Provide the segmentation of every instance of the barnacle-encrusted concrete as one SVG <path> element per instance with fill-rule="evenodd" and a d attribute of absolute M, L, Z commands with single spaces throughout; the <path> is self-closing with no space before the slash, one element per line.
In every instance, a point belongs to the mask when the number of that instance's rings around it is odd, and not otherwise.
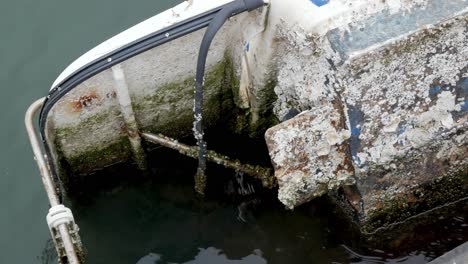
<path fill-rule="evenodd" d="M 443 203 L 466 197 L 466 192 L 450 192 L 438 197 L 430 187 L 440 180 L 457 182 L 466 187 L 468 163 L 468 116 L 467 112 L 468 74 L 468 1 L 423 1 L 384 1 L 379 4 L 372 0 L 360 10 L 367 10 L 365 17 L 359 12 L 344 15 L 331 26 L 326 23 L 321 29 L 311 28 L 303 24 L 285 19 L 277 26 L 278 52 L 282 54 L 278 60 L 279 69 L 278 84 L 275 89 L 278 99 L 275 105 L 275 112 L 279 118 L 285 120 L 291 118 L 291 113 L 302 113 L 267 131 L 266 137 L 279 185 L 279 198 L 288 208 L 293 208 L 316 197 L 345 185 L 353 185 L 354 192 L 349 197 L 349 204 L 368 232 L 379 226 L 397 221 Z M 337 8 L 341 5 L 351 5 L 351 1 L 338 1 Z M 412 207 L 419 210 L 403 210 Z M 397 207 L 399 216 L 393 211 Z"/>
<path fill-rule="evenodd" d="M 323 108 L 319 115 L 311 112 L 305 112 L 296 117 L 269 130 L 266 135 L 267 143 L 270 147 L 270 153 L 275 169 L 275 173 L 280 189 L 278 199 L 291 209 L 296 205 L 304 203 L 315 197 L 321 196 L 330 190 L 345 184 L 353 184 L 354 170 L 347 147 L 344 143 L 350 138 L 350 131 L 340 127 L 342 114 L 331 105 L 327 108 Z"/>

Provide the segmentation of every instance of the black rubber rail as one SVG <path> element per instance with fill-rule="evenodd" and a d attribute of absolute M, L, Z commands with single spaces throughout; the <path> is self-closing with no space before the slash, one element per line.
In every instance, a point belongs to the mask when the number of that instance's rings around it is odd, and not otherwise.
<path fill-rule="evenodd" d="M 204 139 L 203 122 L 203 90 L 206 62 L 208 54 L 212 41 L 221 27 L 222 27 L 228 18 L 242 10 L 251 11 L 265 5 L 264 0 L 236 0 L 226 5 L 218 12 L 210 23 L 203 37 L 199 52 L 196 71 L 194 107 L 194 122 L 193 126 L 194 136 L 197 141 L 197 145 L 199 149 L 198 154 L 198 166 L 195 178 L 195 189 L 197 193 L 204 195 L 206 184 L 206 174 L 205 176 L 206 167 L 207 145 Z"/>

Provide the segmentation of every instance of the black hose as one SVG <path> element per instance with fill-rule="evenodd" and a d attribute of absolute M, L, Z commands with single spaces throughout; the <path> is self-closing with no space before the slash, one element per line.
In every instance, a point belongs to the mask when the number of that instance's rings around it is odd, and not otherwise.
<path fill-rule="evenodd" d="M 206 178 L 205 174 L 206 168 L 206 162 L 207 146 L 204 140 L 203 123 L 203 89 L 206 61 L 210 46 L 216 34 L 226 21 L 230 17 L 234 14 L 246 10 L 251 11 L 264 5 L 263 0 L 236 0 L 227 5 L 219 11 L 209 25 L 202 40 L 199 52 L 196 71 L 194 106 L 194 118 L 195 120 L 193 126 L 194 135 L 199 148 L 198 155 L 198 165 L 197 172 L 195 176 L 195 189 L 199 194 L 203 195 L 206 187 Z"/>

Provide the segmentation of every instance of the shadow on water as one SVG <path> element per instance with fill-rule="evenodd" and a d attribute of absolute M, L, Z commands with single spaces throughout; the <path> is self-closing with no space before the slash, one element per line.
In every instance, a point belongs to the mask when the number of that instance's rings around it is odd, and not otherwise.
<path fill-rule="evenodd" d="M 217 263 L 221 264 L 302 263 L 425 263 L 461 243 L 468 237 L 467 218 L 462 215 L 423 229 L 406 230 L 397 228 L 387 232 L 388 239 L 381 239 L 379 244 L 363 240 L 352 226 L 338 216 L 337 209 L 326 196 L 291 211 L 287 210 L 277 201 L 277 191 L 264 189 L 259 182 L 245 175 L 211 164 L 208 168 L 208 190 L 205 199 L 200 199 L 193 190 L 193 176 L 196 169 L 196 161 L 180 155 L 174 151 L 156 147 L 147 158 L 152 167 L 150 175 L 142 176 L 130 167 L 116 167 L 92 176 L 93 183 L 85 182 L 77 187 L 83 189 L 71 201 L 74 212 L 86 250 L 88 263 L 135 263 L 139 264 L 166 263 Z M 223 138 L 214 146 L 225 145 L 218 151 L 239 157 L 243 155 L 248 162 L 257 161 L 265 166 L 265 147 L 253 142 L 239 145 L 235 142 L 245 142 L 235 136 L 223 134 Z M 48 243 L 42 259 L 42 263 L 56 263 L 53 247 Z M 404 235 L 392 236 L 399 232 Z M 462 212 L 468 212 L 464 207 Z"/>

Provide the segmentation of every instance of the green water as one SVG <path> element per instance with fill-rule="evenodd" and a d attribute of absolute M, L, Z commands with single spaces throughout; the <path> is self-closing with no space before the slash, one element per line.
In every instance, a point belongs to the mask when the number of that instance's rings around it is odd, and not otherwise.
<path fill-rule="evenodd" d="M 421 245 L 436 243 L 433 248 L 416 245 L 415 250 L 397 253 L 374 249 L 363 250 L 359 242 L 348 239 L 347 230 L 337 229 L 339 225 L 328 213 L 329 207 L 321 201 L 308 204 L 293 212 L 287 211 L 275 201 L 275 193 L 260 191 L 260 187 L 254 183 L 256 195 L 238 195 L 239 181 L 227 171 L 212 167 L 209 184 L 215 184 L 218 190 L 202 203 L 194 196 L 192 178 L 195 162 L 165 152 L 164 157 L 167 166 L 152 169 L 151 179 L 125 183 L 118 187 L 110 188 L 81 203 L 73 203 L 73 209 L 86 249 L 89 263 L 127 263 L 147 264 L 161 258 L 160 263 L 219 263 L 223 264 L 306 263 L 424 263 L 447 250 L 439 245 L 448 244 L 448 240 L 422 241 Z M 48 204 L 25 132 L 23 121 L 26 108 L 36 99 L 46 95 L 52 82 L 66 66 L 83 53 L 115 34 L 179 2 L 172 0 L 157 1 L 89 0 L 76 1 L 62 0 L 35 1 L 18 0 L 2 3 L 0 7 L 0 85 L 2 93 L 0 97 L 0 119 L 2 123 L 0 131 L 0 263 L 54 263 L 54 249 L 50 247 L 48 230 L 45 219 Z M 455 228 L 461 234 L 453 239 L 462 241 L 467 228 L 462 221 Z M 354 251 L 369 253 L 376 256 L 362 256 Z M 164 159 L 156 157 L 152 165 Z M 120 171 L 130 177 L 132 172 Z"/>
<path fill-rule="evenodd" d="M 78 1 L 58 0 L 35 1 L 31 0 L 17 0 L 0 2 L 0 92 L 0 122 L 0 240 L 0 263 L 40 263 L 37 258 L 41 253 L 49 236 L 45 220 L 48 204 L 32 155 L 23 124 L 24 114 L 29 104 L 38 98 L 46 95 L 53 81 L 66 66 L 83 53 L 105 40 L 133 25 L 179 2 L 174 0 L 143 0 L 135 1 L 113 0 L 82 0 Z"/>

